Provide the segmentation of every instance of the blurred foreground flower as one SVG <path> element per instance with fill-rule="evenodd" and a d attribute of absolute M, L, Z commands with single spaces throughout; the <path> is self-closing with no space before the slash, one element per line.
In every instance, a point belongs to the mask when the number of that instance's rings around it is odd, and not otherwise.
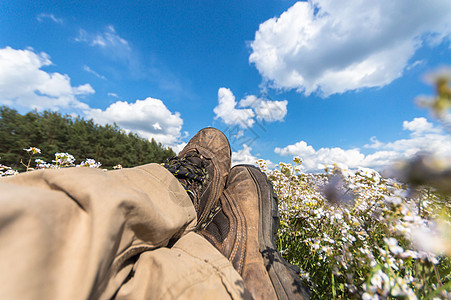
<path fill-rule="evenodd" d="M 433 223 L 429 226 L 423 226 L 415 228 L 412 233 L 413 241 L 419 250 L 421 249 L 429 253 L 433 253 L 438 256 L 439 255 L 444 254 L 451 257 L 451 227 L 450 222 L 443 218 L 439 218 Z"/>
<path fill-rule="evenodd" d="M 451 168 L 450 161 L 444 158 L 440 158 L 425 154 L 426 153 L 421 153 L 408 161 L 400 162 L 388 173 L 392 176 L 397 178 L 403 182 L 405 182 L 414 186 L 418 186 L 429 185 L 444 193 L 451 194 Z"/>
<path fill-rule="evenodd" d="M 425 76 L 426 81 L 430 83 L 435 85 L 436 93 L 436 97 L 421 96 L 417 98 L 417 102 L 420 106 L 427 107 L 431 108 L 436 117 L 441 118 L 445 117 L 448 110 L 451 106 L 451 88 L 449 84 L 451 80 L 451 68 L 444 68 L 429 74 Z"/>

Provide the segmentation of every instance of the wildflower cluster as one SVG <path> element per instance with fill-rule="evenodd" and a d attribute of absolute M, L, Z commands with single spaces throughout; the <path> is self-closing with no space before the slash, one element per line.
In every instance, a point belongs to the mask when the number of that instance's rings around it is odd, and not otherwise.
<path fill-rule="evenodd" d="M 95 168 L 99 168 L 102 164 L 99 162 L 97 162 L 93 159 L 86 159 L 86 160 L 80 163 L 77 167 L 84 167 Z"/>
<path fill-rule="evenodd" d="M 0 177 L 7 176 L 15 175 L 19 173 L 18 172 L 10 167 L 6 166 L 2 164 L 0 164 Z"/>
<path fill-rule="evenodd" d="M 36 147 L 31 147 L 23 150 L 28 153 L 29 157 L 28 163 L 26 164 L 21 161 L 21 164 L 25 166 L 27 171 L 31 171 L 37 169 L 56 169 L 70 167 L 83 167 L 98 168 L 102 165 L 101 163 L 89 158 L 76 165 L 74 164 L 75 160 L 74 156 L 68 153 L 55 153 L 55 158 L 52 163 L 48 163 L 39 158 L 34 159 L 35 164 L 35 168 L 31 168 L 31 162 L 34 155 L 42 153 L 40 149 Z M 0 176 L 15 175 L 19 173 L 9 167 L 0 164 Z"/>
<path fill-rule="evenodd" d="M 448 201 L 438 201 L 438 196 L 430 191 L 413 193 L 407 190 L 405 186 L 394 180 L 384 178 L 376 171 L 362 167 L 355 171 L 334 167 L 326 170 L 325 174 L 307 174 L 301 172 L 301 159 L 295 157 L 294 164 L 280 163 L 275 170 L 268 170 L 263 160 L 257 162 L 273 183 L 275 191 L 279 197 L 279 207 L 281 215 L 281 227 L 279 231 L 279 249 L 287 260 L 300 266 L 303 271 L 301 275 L 313 291 L 313 298 L 322 299 L 343 298 L 384 299 L 390 297 L 398 297 L 408 299 L 415 299 L 435 293 L 439 297 L 451 297 L 449 290 L 451 286 L 451 266 L 449 257 L 430 246 L 431 240 L 425 242 L 418 238 L 421 232 L 428 232 L 430 236 L 438 234 L 439 214 L 446 215 L 445 221 L 449 222 L 451 209 Z"/>

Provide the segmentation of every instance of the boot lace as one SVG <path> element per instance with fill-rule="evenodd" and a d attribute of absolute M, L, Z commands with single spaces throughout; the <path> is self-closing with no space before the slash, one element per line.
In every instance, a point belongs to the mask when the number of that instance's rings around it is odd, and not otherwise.
<path fill-rule="evenodd" d="M 196 209 L 198 208 L 199 204 L 199 200 L 203 184 L 207 181 L 206 163 L 205 160 L 200 157 L 198 153 L 189 153 L 180 157 L 176 156 L 170 158 L 162 165 L 169 171 L 177 178 L 184 188 L 190 197 Z"/>

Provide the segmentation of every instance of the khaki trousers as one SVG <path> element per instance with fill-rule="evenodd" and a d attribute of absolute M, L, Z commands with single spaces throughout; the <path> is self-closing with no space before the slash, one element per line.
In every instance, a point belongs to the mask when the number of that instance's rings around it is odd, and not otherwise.
<path fill-rule="evenodd" d="M 39 170 L 0 179 L 0 299 L 217 299 L 241 299 L 247 294 L 242 279 L 227 259 L 203 238 L 192 231 L 196 222 L 196 213 L 189 197 L 174 176 L 159 164 L 149 164 L 140 167 L 110 171 L 86 168 L 72 168 L 53 170 Z"/>

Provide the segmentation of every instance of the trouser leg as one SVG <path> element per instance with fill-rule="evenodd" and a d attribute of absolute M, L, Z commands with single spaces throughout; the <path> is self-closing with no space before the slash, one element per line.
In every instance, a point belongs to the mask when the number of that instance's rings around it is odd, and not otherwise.
<path fill-rule="evenodd" d="M 141 253 L 167 246 L 170 240 L 178 239 L 194 228 L 196 221 L 196 214 L 189 198 L 176 179 L 160 165 L 151 164 L 135 168 L 106 172 L 97 169 L 79 168 L 35 171 L 0 180 L 0 283 L 0 299 L 74 299 L 107 298 L 112 297 L 132 272 L 133 261 Z"/>
<path fill-rule="evenodd" d="M 142 253 L 134 264 L 132 274 L 129 279 L 118 291 L 115 299 L 244 299 L 251 299 L 250 295 L 245 288 L 243 280 L 229 261 L 206 240 L 198 234 L 191 232 L 184 236 L 171 248 L 162 247 L 153 251 Z"/>

